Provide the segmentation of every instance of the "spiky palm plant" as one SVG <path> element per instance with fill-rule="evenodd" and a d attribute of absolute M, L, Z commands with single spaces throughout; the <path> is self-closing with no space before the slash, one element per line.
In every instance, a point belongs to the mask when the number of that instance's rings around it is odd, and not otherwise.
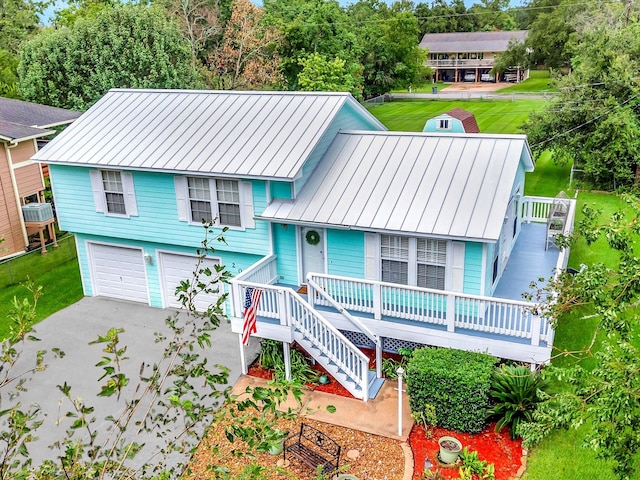
<path fill-rule="evenodd" d="M 490 394 L 495 404 L 489 411 L 489 415 L 497 418 L 496 432 L 507 426 L 512 440 L 517 437 L 517 428 L 521 423 L 531 421 L 536 405 L 540 400 L 538 394 L 539 390 L 543 390 L 547 387 L 547 383 L 538 372 L 533 372 L 523 366 L 503 366 L 494 372 Z"/>

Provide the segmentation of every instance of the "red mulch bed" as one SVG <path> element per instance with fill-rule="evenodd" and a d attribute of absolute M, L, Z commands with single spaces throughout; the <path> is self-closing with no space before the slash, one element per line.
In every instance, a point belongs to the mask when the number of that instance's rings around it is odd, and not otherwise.
<path fill-rule="evenodd" d="M 431 428 L 431 437 L 428 438 L 422 425 L 415 425 L 410 434 L 409 440 L 414 456 L 414 474 L 413 479 L 421 479 L 423 471 L 425 459 L 429 459 L 433 465 L 432 470 L 439 468 L 442 475 L 447 479 L 455 479 L 460 477 L 457 467 L 440 467 L 437 457 L 439 450 L 438 439 L 443 436 L 452 436 L 458 439 L 464 447 L 468 447 L 470 451 L 477 451 L 479 459 L 495 464 L 495 480 L 508 480 L 514 477 L 521 465 L 522 449 L 521 439 L 511 441 L 507 428 L 503 429 L 498 433 L 494 432 L 495 424 L 491 424 L 483 431 L 477 434 L 461 433 L 440 428 Z"/>
<path fill-rule="evenodd" d="M 522 447 L 521 440 L 511 440 L 507 429 L 494 433 L 495 424 L 491 424 L 483 431 L 477 434 L 461 433 L 440 428 L 432 428 L 430 439 L 426 434 L 423 426 L 415 424 L 410 434 L 409 441 L 414 459 L 414 480 L 420 479 L 423 474 L 425 459 L 429 459 L 433 465 L 432 470 L 439 468 L 442 475 L 447 479 L 456 479 L 460 477 L 457 467 L 445 467 L 439 464 L 437 457 L 439 450 L 438 439 L 442 436 L 452 436 L 458 439 L 464 447 L 468 447 L 470 451 L 477 451 L 479 459 L 495 465 L 495 480 L 509 480 L 514 477 L 521 465 Z M 314 390 L 352 398 L 352 395 L 330 376 L 330 383 L 326 385 L 312 384 L 306 386 Z M 273 371 L 262 369 L 257 361 L 248 368 L 248 375 L 269 380 L 273 378 Z M 362 349 L 370 358 L 375 358 L 375 352 L 367 349 Z M 399 355 L 384 353 L 385 358 L 401 359 Z M 319 365 L 312 366 L 322 375 L 327 372 Z M 370 368 L 375 368 L 375 359 L 371 360 Z"/>

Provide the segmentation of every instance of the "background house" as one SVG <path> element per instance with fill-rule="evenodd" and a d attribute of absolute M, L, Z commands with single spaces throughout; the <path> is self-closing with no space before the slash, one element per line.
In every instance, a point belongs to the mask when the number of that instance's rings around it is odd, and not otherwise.
<path fill-rule="evenodd" d="M 529 70 L 516 66 L 496 79 L 490 72 L 494 65 L 496 55 L 507 50 L 510 41 L 524 42 L 528 35 L 528 31 L 524 30 L 517 31 L 463 32 L 449 33 L 433 33 L 425 34 L 420 43 L 420 47 L 428 51 L 427 66 L 433 69 L 436 81 L 453 82 L 471 81 L 469 82 L 494 81 L 520 82 L 528 78 Z"/>
<path fill-rule="evenodd" d="M 49 164 L 61 228 L 75 233 L 85 294 L 107 296 L 146 303 L 158 307 L 180 307 L 174 293 L 178 284 L 192 275 L 204 232 L 202 220 L 213 220 L 226 239 L 206 261 L 210 266 L 223 264 L 235 275 L 225 307 L 234 332 L 241 333 L 246 290 L 259 287 L 263 292 L 258 308 L 258 336 L 283 341 L 286 349 L 295 340 L 346 383 L 353 394 L 366 400 L 375 381 L 359 346 L 393 350 L 409 342 L 487 351 L 502 357 L 539 363 L 549 360 L 554 330 L 520 296 L 532 279 L 549 275 L 559 260 L 559 253 L 545 250 L 545 231 L 524 223 L 544 219 L 546 200 L 523 198 L 525 173 L 535 167 L 525 136 L 458 133 L 390 132 L 348 93 L 112 90 L 33 158 Z M 525 280 L 508 279 L 508 288 L 499 288 L 521 236 L 539 244 L 523 252 L 538 271 L 518 270 Z M 212 295 L 196 298 L 202 308 L 217 299 Z M 308 293 L 297 293 L 303 283 Z"/>
<path fill-rule="evenodd" d="M 474 114 L 466 110 L 459 108 L 454 108 L 442 114 L 427 120 L 423 129 L 424 132 L 439 132 L 462 133 L 479 133 L 480 130 Z"/>
<path fill-rule="evenodd" d="M 53 107 L 0 97 L 0 236 L 5 240 L 0 246 L 0 258 L 23 252 L 29 245 L 28 234 L 38 232 L 39 227 L 29 228 L 31 218 L 24 219 L 22 207 L 29 204 L 44 202 L 43 192 L 45 188 L 41 165 L 29 159 L 38 149 L 38 140 L 56 133 L 49 128 L 56 126 L 69 124 L 79 117 L 80 113 Z M 33 219 L 41 219 L 40 213 L 32 209 L 31 213 L 37 215 Z"/>

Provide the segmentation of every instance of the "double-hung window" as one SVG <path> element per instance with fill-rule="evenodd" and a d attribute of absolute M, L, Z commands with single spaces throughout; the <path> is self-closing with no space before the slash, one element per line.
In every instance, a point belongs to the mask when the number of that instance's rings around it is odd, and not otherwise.
<path fill-rule="evenodd" d="M 177 176 L 175 180 L 179 214 L 179 220 L 196 224 L 213 221 L 218 225 L 222 226 L 254 228 L 253 217 L 252 188 L 250 182 L 243 182 L 239 180 L 202 177 L 185 177 Z"/>
<path fill-rule="evenodd" d="M 409 241 L 408 237 L 403 237 L 387 235 L 381 235 L 380 243 L 381 241 L 382 281 L 386 282 L 402 284 L 408 284 Z"/>
<path fill-rule="evenodd" d="M 124 195 L 124 190 L 120 171 L 113 171 L 108 170 L 104 171 L 101 171 L 102 177 L 103 188 L 105 196 L 106 208 L 107 213 L 114 214 L 126 215 L 126 209 Z"/>
<path fill-rule="evenodd" d="M 417 239 L 417 286 L 428 288 L 445 290 L 446 252 L 446 241 L 441 240 L 423 239 Z"/>
<path fill-rule="evenodd" d="M 444 290 L 446 283 L 447 242 L 443 240 L 416 238 L 388 235 L 380 235 L 381 281 Z"/>
<path fill-rule="evenodd" d="M 117 216 L 137 216 L 138 213 L 132 173 L 116 170 L 90 170 L 90 177 L 93 193 L 95 210 L 106 215 Z"/>

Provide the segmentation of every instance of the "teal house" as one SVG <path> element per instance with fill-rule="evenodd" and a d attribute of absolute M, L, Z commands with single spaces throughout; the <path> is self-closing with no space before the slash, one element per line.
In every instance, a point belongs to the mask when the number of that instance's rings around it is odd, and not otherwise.
<path fill-rule="evenodd" d="M 538 364 L 549 361 L 553 340 L 553 329 L 521 295 L 532 280 L 566 268 L 567 251 L 548 248 L 546 224 L 554 199 L 524 197 L 525 175 L 535 167 L 525 135 L 487 135 L 456 131 L 390 132 L 348 93 L 136 90 L 112 90 L 32 158 L 49 164 L 60 228 L 75 233 L 84 293 L 138 302 L 161 308 L 180 307 L 174 292 L 178 283 L 192 276 L 203 234 L 202 220 L 213 221 L 227 239 L 205 263 L 224 266 L 235 275 L 226 292 L 225 312 L 240 340 L 247 289 L 261 289 L 255 337 L 280 340 L 286 352 L 295 341 L 359 398 L 369 400 L 381 382 L 381 351 L 422 344 L 486 351 L 503 358 Z M 361 347 L 375 348 L 378 358 L 376 371 L 370 371 Z M 197 307 L 203 309 L 217 298 L 211 294 L 196 297 Z M 574 207 L 570 200 L 564 224 L 570 230 Z"/>

